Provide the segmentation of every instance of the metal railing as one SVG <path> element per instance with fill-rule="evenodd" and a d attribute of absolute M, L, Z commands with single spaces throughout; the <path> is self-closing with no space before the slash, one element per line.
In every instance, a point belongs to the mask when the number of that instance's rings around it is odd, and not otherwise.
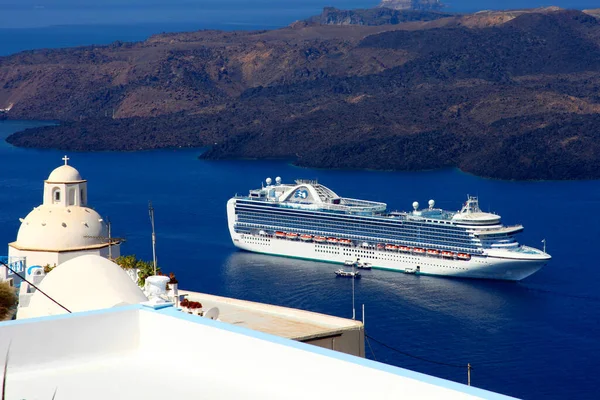
<path fill-rule="evenodd" d="M 10 269 L 6 268 L 2 265 L 0 265 L 0 279 L 8 279 L 16 276 L 16 273 L 21 274 L 25 274 L 26 266 L 26 257 L 6 256 L 0 256 L 0 262 L 9 265 Z"/>
<path fill-rule="evenodd" d="M 321 203 L 309 203 L 279 202 L 275 203 L 281 208 L 298 209 L 306 209 L 316 211 L 324 210 L 342 212 L 352 214 L 367 214 L 380 213 L 385 211 L 387 207 L 386 203 L 373 202 L 355 199 L 345 198 L 341 198 L 343 204 Z M 266 202 L 266 199 L 262 198 L 252 198 L 248 196 L 234 196 L 237 198 L 254 201 Z"/>

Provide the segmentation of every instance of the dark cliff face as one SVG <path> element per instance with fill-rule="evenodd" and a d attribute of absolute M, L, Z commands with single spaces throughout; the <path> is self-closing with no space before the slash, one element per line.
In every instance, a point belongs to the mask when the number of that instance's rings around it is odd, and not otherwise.
<path fill-rule="evenodd" d="M 577 10 L 466 15 L 380 26 L 329 26 L 316 23 L 267 32 L 200 32 L 160 35 L 141 43 L 64 50 L 28 52 L 0 59 L 0 101 L 15 102 L 10 117 L 63 119 L 62 125 L 30 130 L 11 136 L 8 141 L 19 146 L 90 150 L 133 150 L 153 148 L 210 146 L 205 158 L 292 158 L 298 165 L 331 168 L 358 168 L 407 170 L 455 167 L 483 176 L 507 179 L 579 179 L 600 177 L 600 95 L 600 28 L 598 19 Z"/>

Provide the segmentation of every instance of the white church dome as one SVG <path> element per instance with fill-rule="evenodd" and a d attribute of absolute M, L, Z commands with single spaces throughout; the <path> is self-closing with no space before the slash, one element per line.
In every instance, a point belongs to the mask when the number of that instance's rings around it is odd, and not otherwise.
<path fill-rule="evenodd" d="M 43 250 L 56 251 L 91 248 L 106 245 L 106 240 L 102 239 L 108 237 L 107 229 L 100 216 L 95 210 L 85 207 L 61 207 L 49 205 L 41 205 L 29 213 L 22 222 L 18 232 L 17 239 L 12 245 L 22 250 Z"/>
<path fill-rule="evenodd" d="M 96 211 L 87 206 L 87 181 L 83 180 L 79 172 L 67 163 L 69 158 L 64 156 L 65 164 L 54 169 L 44 184 L 43 204 L 33 209 L 21 222 L 16 241 L 9 244 L 9 253 L 11 248 L 21 251 L 40 251 L 55 252 L 79 250 L 95 250 L 108 246 L 108 232 L 107 225 Z M 18 256 L 28 256 L 20 252 Z"/>
<path fill-rule="evenodd" d="M 50 183 L 66 183 L 79 182 L 83 181 L 83 180 L 78 170 L 69 165 L 62 165 L 53 170 L 46 181 Z"/>
<path fill-rule="evenodd" d="M 62 263 L 48 274 L 38 286 L 44 292 L 72 312 L 78 312 L 102 309 L 140 303 L 148 300 L 141 290 L 123 269 L 113 262 L 103 257 L 96 255 L 84 255 Z M 18 309 L 17 319 L 40 317 L 68 313 L 37 290 L 35 291 L 28 306 Z"/>

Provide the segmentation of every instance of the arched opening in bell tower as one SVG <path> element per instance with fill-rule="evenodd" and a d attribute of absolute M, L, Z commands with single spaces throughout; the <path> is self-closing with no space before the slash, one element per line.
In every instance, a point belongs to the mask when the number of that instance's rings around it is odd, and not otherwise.
<path fill-rule="evenodd" d="M 53 203 L 55 204 L 60 203 L 61 199 L 61 192 L 60 188 L 56 187 L 54 189 L 53 187 L 52 195 Z"/>
<path fill-rule="evenodd" d="M 75 201 L 76 189 L 74 188 L 70 188 L 69 191 L 68 205 L 73 206 L 71 205 L 75 205 Z"/>

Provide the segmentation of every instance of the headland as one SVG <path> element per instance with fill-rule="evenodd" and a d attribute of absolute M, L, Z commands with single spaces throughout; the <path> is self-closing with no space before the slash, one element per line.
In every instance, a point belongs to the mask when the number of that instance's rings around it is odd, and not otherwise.
<path fill-rule="evenodd" d="M 441 9 L 410 10 L 381 8 L 348 11 L 328 8 L 321 15 L 281 29 L 266 31 L 203 31 L 155 35 L 142 42 L 23 52 L 0 59 L 0 109 L 13 105 L 3 116 L 12 119 L 59 120 L 59 125 L 26 130 L 7 138 L 15 146 L 91 151 L 110 150 L 130 151 L 174 147 L 211 147 L 201 157 L 213 159 L 236 158 L 290 158 L 303 167 L 414 170 L 456 167 L 476 175 L 504 179 L 599 179 L 600 125 L 600 24 L 598 10 L 564 10 L 552 7 L 540 9 L 451 14 Z"/>

